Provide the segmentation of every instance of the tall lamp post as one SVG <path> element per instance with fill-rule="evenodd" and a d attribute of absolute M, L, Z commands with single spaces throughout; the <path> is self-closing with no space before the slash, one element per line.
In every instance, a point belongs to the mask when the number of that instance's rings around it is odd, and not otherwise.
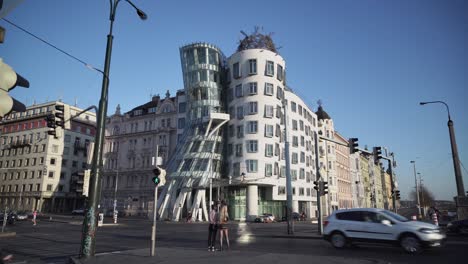
<path fill-rule="evenodd" d="M 451 119 L 448 105 L 445 102 L 441 101 L 432 101 L 428 102 L 420 102 L 420 105 L 431 104 L 436 103 L 440 103 L 445 105 L 447 110 L 448 118 L 448 123 L 449 133 L 451 145 L 453 162 L 454 166 L 455 176 L 457 188 L 457 193 L 459 197 L 461 197 L 465 196 L 465 194 L 462 175 L 460 165 L 457 146 L 456 142 L 454 129 L 453 125 L 453 121 Z"/>
<path fill-rule="evenodd" d="M 102 161 L 103 143 L 105 132 L 105 120 L 107 113 L 108 98 L 109 76 L 112 47 L 113 37 L 112 32 L 117 6 L 121 0 L 110 0 L 110 28 L 109 33 L 107 36 L 107 42 L 105 60 L 105 65 L 103 74 L 103 78 L 101 96 L 99 103 L 99 109 L 97 117 L 97 129 L 95 139 L 95 146 L 92 159 L 90 184 L 89 193 L 89 201 L 83 224 L 83 230 L 80 251 L 80 256 L 87 258 L 95 255 L 95 238 L 97 222 L 97 213 L 96 209 L 99 201 L 99 179 L 101 175 Z M 147 19 L 147 15 L 129 0 L 124 0 L 128 3 L 135 9 L 139 17 L 143 20 Z"/>
<path fill-rule="evenodd" d="M 410 163 L 413 163 L 414 173 L 415 180 L 416 192 L 417 203 L 418 211 L 418 219 L 421 219 L 422 217 L 421 211 L 421 207 L 419 195 L 419 191 L 418 184 L 417 180 L 416 171 L 415 161 L 410 161 Z"/>

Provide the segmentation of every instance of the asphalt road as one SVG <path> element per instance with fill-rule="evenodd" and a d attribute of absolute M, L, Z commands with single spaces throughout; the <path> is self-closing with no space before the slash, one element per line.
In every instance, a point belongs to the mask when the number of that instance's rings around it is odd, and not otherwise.
<path fill-rule="evenodd" d="M 364 245 L 342 250 L 336 250 L 316 235 L 317 226 L 306 222 L 296 223 L 295 232 L 297 238 L 289 238 L 286 233 L 286 223 L 272 223 L 268 224 L 254 223 L 245 224 L 233 223 L 230 227 L 230 233 L 231 247 L 242 252 L 247 251 L 310 255 L 311 258 L 325 256 L 345 257 L 362 260 L 370 260 L 377 263 L 465 263 L 466 256 L 465 252 L 468 247 L 468 237 L 449 237 L 446 247 L 426 251 L 422 254 L 415 256 L 408 255 L 399 248 L 393 247 L 370 245 Z M 34 227 L 30 221 L 18 222 L 15 226 L 9 227 L 9 231 L 16 231 L 16 237 L 0 238 L 0 247 L 6 252 L 14 254 L 14 263 L 65 263 L 69 257 L 79 253 L 81 234 L 80 218 L 59 217 L 54 219 L 62 220 L 66 222 L 50 222 L 46 220 L 41 221 Z M 120 251 L 134 249 L 149 248 L 151 244 L 151 222 L 143 219 L 121 219 L 119 226 L 105 226 L 98 229 L 96 244 L 96 253 Z M 207 242 L 207 225 L 203 223 L 158 223 L 157 242 L 156 247 L 179 248 L 183 254 L 183 248 L 206 250 Z"/>

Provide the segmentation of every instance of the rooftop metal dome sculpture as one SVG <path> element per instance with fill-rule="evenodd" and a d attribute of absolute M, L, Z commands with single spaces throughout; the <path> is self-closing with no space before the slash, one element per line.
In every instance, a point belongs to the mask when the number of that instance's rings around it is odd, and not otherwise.
<path fill-rule="evenodd" d="M 320 100 L 317 102 L 319 106 L 317 112 L 316 110 L 316 114 L 319 121 L 320 120 L 331 119 L 331 118 L 328 114 L 328 113 L 323 110 L 322 105 L 322 101 Z"/>
<path fill-rule="evenodd" d="M 255 27 L 254 31 L 251 35 L 247 35 L 244 31 L 241 30 L 241 32 L 245 37 L 240 42 L 239 40 L 239 45 L 237 49 L 237 52 L 249 49 L 266 49 L 271 51 L 277 53 L 277 50 L 273 41 L 271 37 L 273 33 L 270 33 L 266 35 L 261 33 L 260 34 L 260 29 L 259 27 Z"/>

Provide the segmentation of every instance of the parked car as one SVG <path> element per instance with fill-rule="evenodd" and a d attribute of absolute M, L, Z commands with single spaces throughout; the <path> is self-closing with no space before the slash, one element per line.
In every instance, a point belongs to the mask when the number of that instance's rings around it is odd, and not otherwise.
<path fill-rule="evenodd" d="M 9 224 L 15 224 L 16 220 L 16 214 L 12 212 L 8 212 L 7 215 L 7 219 L 6 223 Z M 4 219 L 4 213 L 0 213 L 0 225 L 3 225 Z"/>
<path fill-rule="evenodd" d="M 437 247 L 442 246 L 447 236 L 441 231 L 439 227 L 428 223 L 417 221 L 411 221 L 402 216 L 387 210 L 374 208 L 357 208 L 351 209 L 334 211 L 324 223 L 324 238 L 330 242 L 336 248 L 342 248 L 348 245 L 361 242 L 396 244 L 401 246 L 407 253 L 418 253 L 422 251 L 424 247 Z"/>
<path fill-rule="evenodd" d="M 28 212 L 24 211 L 21 211 L 17 212 L 17 220 L 19 221 L 23 221 L 28 219 Z"/>
<path fill-rule="evenodd" d="M 84 215 L 85 209 L 81 208 L 79 209 L 75 209 L 72 211 L 72 215 Z"/>
<path fill-rule="evenodd" d="M 460 220 L 449 222 L 447 225 L 447 232 L 462 234 L 468 234 L 468 219 L 463 219 L 465 220 Z"/>

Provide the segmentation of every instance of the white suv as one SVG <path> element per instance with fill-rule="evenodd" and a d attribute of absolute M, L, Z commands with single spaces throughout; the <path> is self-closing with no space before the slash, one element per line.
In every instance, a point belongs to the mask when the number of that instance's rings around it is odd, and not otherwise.
<path fill-rule="evenodd" d="M 336 248 L 342 248 L 354 242 L 381 242 L 400 245 L 406 251 L 410 253 L 417 253 L 421 251 L 423 247 L 431 247 L 442 246 L 447 236 L 436 226 L 428 223 L 417 221 L 411 221 L 402 216 L 387 210 L 372 208 L 355 208 L 357 209 L 338 210 L 333 212 L 324 223 L 324 238 L 329 241 Z"/>

